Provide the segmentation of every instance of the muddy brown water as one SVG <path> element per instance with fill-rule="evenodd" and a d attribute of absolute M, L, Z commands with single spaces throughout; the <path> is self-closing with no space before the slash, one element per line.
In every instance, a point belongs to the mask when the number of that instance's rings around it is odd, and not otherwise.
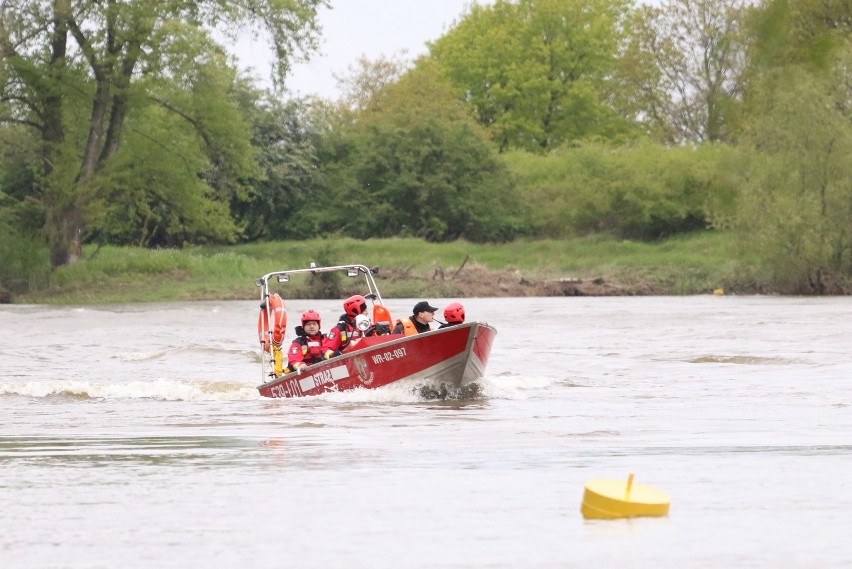
<path fill-rule="evenodd" d="M 490 322 L 499 330 L 486 377 L 452 399 L 438 387 L 416 383 L 295 400 L 260 399 L 255 302 L 202 302 L 82 307 L 1 306 L 0 315 L 0 566 L 17 568 L 170 567 L 492 567 L 849 567 L 852 559 L 847 533 L 852 521 L 852 298 L 702 297 L 535 298 L 463 299 L 469 318 Z M 626 479 L 629 473 L 673 498 L 669 517 L 587 522 L 579 513 L 585 481 L 596 478 Z M 291 323 L 302 309 L 317 308 L 327 324 L 339 314 L 338 301 L 290 301 Z M 417 298 L 388 302 L 395 315 L 404 315 Z M 441 308 L 453 299 L 428 299 Z"/>

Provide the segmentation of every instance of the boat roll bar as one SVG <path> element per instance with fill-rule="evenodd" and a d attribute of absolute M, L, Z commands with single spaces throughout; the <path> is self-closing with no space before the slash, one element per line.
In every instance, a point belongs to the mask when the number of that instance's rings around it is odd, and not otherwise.
<path fill-rule="evenodd" d="M 305 274 L 317 274 L 329 272 L 346 272 L 347 277 L 357 277 L 361 274 L 364 278 L 368 291 L 364 296 L 380 304 L 384 304 L 374 279 L 373 275 L 378 273 L 379 267 L 368 268 L 364 265 L 355 264 L 324 267 L 317 267 L 315 262 L 310 262 L 310 268 L 274 271 L 266 274 L 256 280 L 256 286 L 261 288 L 261 300 L 266 299 L 269 295 L 269 283 L 270 279 L 274 279 L 280 283 L 285 283 L 289 282 L 292 275 Z"/>
<path fill-rule="evenodd" d="M 275 320 L 273 314 L 273 308 L 269 300 L 272 295 L 270 288 L 270 282 L 286 283 L 290 282 L 292 276 L 301 275 L 317 275 L 322 273 L 339 272 L 353 278 L 363 276 L 367 291 L 362 295 L 373 303 L 374 312 L 377 306 L 384 305 L 373 276 L 378 273 L 379 267 L 368 268 L 364 265 L 357 264 L 322 267 L 317 267 L 315 262 L 311 262 L 309 268 L 291 269 L 275 271 L 265 274 L 254 282 L 261 289 L 260 298 L 261 316 L 259 320 L 258 329 L 259 336 L 262 346 L 267 346 L 261 359 L 262 363 L 261 372 L 265 382 L 273 369 L 272 377 L 281 372 L 283 365 L 281 358 L 281 352 L 275 339 L 277 333 L 282 336 L 278 341 L 283 340 L 284 331 L 271 323 Z M 388 320 L 384 325 L 389 328 L 391 324 Z M 286 327 L 286 311 L 283 320 Z M 389 320 L 391 315 L 384 309 Z"/>

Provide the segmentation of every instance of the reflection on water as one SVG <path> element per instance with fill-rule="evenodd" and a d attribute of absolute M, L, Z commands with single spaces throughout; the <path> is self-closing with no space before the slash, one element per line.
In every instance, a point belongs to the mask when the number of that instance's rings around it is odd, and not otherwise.
<path fill-rule="evenodd" d="M 156 437 L 114 438 L 78 438 L 61 440 L 42 437 L 0 437 L 0 457 L 5 458 L 13 456 L 44 456 L 54 454 L 68 454 L 93 448 L 97 448 L 107 452 L 111 452 L 132 454 L 140 451 L 169 450 L 238 448 L 245 446 L 245 440 L 223 437 L 205 437 L 191 436 L 175 437 L 157 436 Z"/>
<path fill-rule="evenodd" d="M 171 437 L 157 436 L 130 438 L 84 438 L 56 439 L 44 437 L 0 437 L 0 463 L 35 462 L 43 466 L 87 463 L 91 466 L 113 465 L 119 462 L 164 465 L 172 465 L 185 463 L 214 462 L 220 465 L 229 453 L 221 451 L 247 449 L 246 440 L 224 437 Z"/>
<path fill-rule="evenodd" d="M 262 399 L 255 388 L 262 382 L 255 343 L 256 302 L 184 303 L 86 308 L 0 307 L 0 499 L 3 503 L 0 566 L 21 569 L 56 567 L 409 567 L 846 567 L 852 565 L 845 529 L 852 523 L 852 479 L 847 475 L 852 447 L 852 365 L 847 338 L 852 337 L 852 303 L 849 299 L 711 298 L 582 298 L 466 299 L 468 318 L 487 321 L 498 329 L 487 377 L 460 390 L 412 381 L 381 388 L 287 400 Z M 625 478 L 630 473 L 673 497 L 669 518 L 585 522 L 578 511 L 585 482 L 592 478 Z M 288 300 L 292 314 L 314 307 L 330 322 L 339 315 L 339 302 Z M 406 298 L 390 309 L 404 314 L 413 303 Z"/>
<path fill-rule="evenodd" d="M 722 356 L 709 355 L 687 360 L 691 363 L 721 363 L 745 365 L 782 365 L 806 363 L 807 362 L 787 358 L 746 356 Z"/>

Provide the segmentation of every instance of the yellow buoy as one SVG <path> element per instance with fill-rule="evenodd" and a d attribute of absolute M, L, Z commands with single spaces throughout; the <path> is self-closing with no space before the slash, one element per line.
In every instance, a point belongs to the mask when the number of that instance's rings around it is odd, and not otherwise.
<path fill-rule="evenodd" d="M 603 519 L 611 519 L 644 516 L 665 516 L 669 513 L 670 498 L 666 493 L 645 485 L 632 483 L 635 475 L 631 472 L 627 481 L 600 479 L 591 480 L 586 483 L 581 510 L 584 518 Z"/>
<path fill-rule="evenodd" d="M 718 296 L 724 296 L 725 294 L 725 292 L 723 288 L 718 288 L 713 290 L 713 295 Z"/>

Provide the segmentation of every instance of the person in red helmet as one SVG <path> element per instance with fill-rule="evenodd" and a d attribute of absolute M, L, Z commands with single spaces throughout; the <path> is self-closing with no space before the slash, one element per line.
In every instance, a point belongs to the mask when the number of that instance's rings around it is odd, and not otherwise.
<path fill-rule="evenodd" d="M 398 320 L 392 332 L 394 334 L 400 334 L 404 333 L 407 336 L 432 330 L 431 323 L 434 319 L 434 313 L 439 309 L 432 306 L 426 301 L 419 301 L 413 308 L 413 315 L 403 320 Z"/>
<path fill-rule="evenodd" d="M 343 305 L 345 312 L 341 316 L 337 324 L 331 328 L 325 338 L 322 348 L 323 357 L 327 359 L 339 355 L 343 349 L 362 337 L 374 335 L 375 329 L 367 314 L 367 302 L 365 297 L 361 295 L 353 295 L 345 300 Z"/>
<path fill-rule="evenodd" d="M 301 317 L 301 325 L 295 328 L 296 336 L 288 351 L 288 368 L 287 373 L 298 372 L 303 368 L 323 360 L 322 353 L 322 347 L 324 336 L 321 330 L 321 316 L 316 310 L 306 310 Z"/>
<path fill-rule="evenodd" d="M 439 329 L 445 328 L 464 323 L 465 319 L 465 310 L 462 304 L 454 301 L 445 307 L 443 312 L 445 323 L 440 324 Z"/>

